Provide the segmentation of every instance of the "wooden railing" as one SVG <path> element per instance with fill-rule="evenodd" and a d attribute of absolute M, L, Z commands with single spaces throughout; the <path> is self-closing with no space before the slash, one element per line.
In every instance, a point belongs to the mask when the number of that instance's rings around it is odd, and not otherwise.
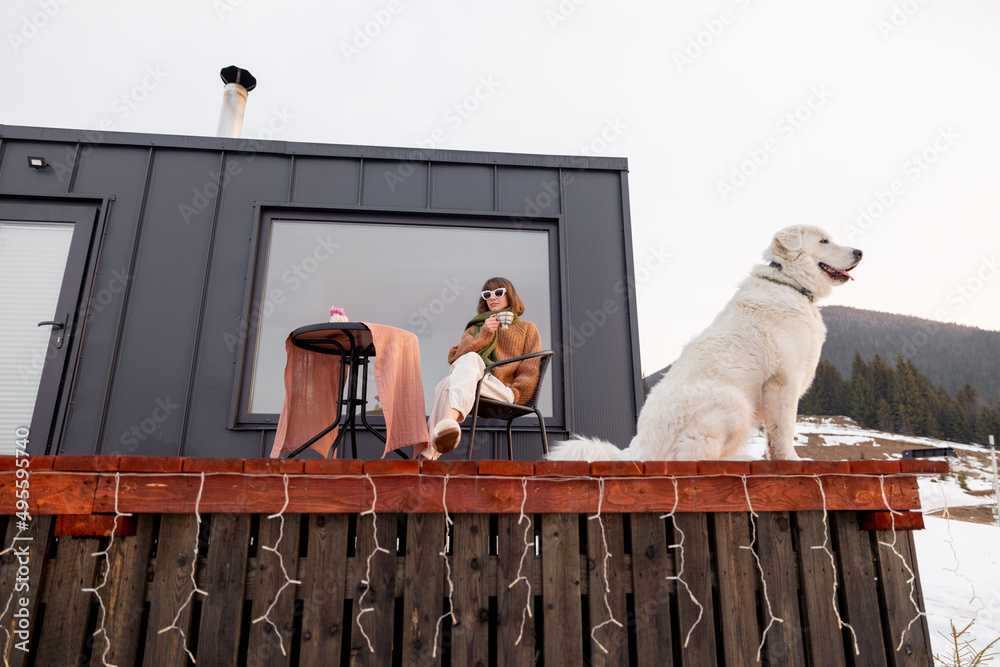
<path fill-rule="evenodd" d="M 916 476 L 945 472 L 946 464 L 924 461 L 579 463 L 575 462 L 282 460 L 64 456 L 32 458 L 19 480 L 15 458 L 2 460 L 0 495 L 7 551 L 0 562 L 0 604 L 11 598 L 0 622 L 10 635 L 4 652 L 10 664 L 181 665 L 226 664 L 326 665 L 346 664 L 557 665 L 743 665 L 762 664 L 930 665 L 929 643 L 910 529 L 922 527 Z"/>

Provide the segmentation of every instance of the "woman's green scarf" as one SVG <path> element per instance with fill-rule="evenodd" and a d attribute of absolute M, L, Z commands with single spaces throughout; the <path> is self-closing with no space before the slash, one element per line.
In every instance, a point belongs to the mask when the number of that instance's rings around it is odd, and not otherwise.
<path fill-rule="evenodd" d="M 519 322 L 519 316 L 509 307 L 498 311 L 487 311 L 479 314 L 470 320 L 467 324 L 465 328 L 474 327 L 473 337 L 478 336 L 482 329 L 485 321 L 487 319 L 497 312 L 512 312 L 514 315 L 513 323 Z M 499 360 L 497 354 L 498 330 L 494 334 L 490 343 L 484 349 L 477 351 L 487 366 Z"/>

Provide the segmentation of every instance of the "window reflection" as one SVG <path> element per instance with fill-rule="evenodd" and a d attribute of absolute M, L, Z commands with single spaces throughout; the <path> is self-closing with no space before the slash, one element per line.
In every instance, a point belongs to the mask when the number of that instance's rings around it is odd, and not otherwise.
<path fill-rule="evenodd" d="M 289 333 L 300 326 L 327 321 L 330 306 L 342 307 L 350 320 L 384 324 L 412 331 L 419 337 L 425 406 L 430 405 L 435 385 L 448 372 L 447 351 L 458 342 L 465 323 L 474 315 L 479 291 L 485 279 L 499 274 L 512 280 L 526 306 L 524 318 L 536 323 L 544 350 L 552 348 L 549 231 L 536 229 L 513 230 L 472 227 L 273 219 L 266 251 L 266 271 L 261 293 L 254 296 L 254 320 L 258 321 L 249 413 L 279 413 L 283 397 L 284 342 Z M 552 380 L 546 382 L 539 405 L 544 415 L 552 416 Z M 373 377 L 370 371 L 368 414 L 380 414 Z"/>

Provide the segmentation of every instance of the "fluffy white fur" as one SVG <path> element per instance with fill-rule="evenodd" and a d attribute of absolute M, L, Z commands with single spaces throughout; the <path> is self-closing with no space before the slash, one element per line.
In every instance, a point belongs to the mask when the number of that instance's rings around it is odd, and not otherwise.
<path fill-rule="evenodd" d="M 625 451 L 603 440 L 577 437 L 554 446 L 548 458 L 554 460 L 713 460 L 744 457 L 740 453 L 752 429 L 763 423 L 766 433 L 769 459 L 798 459 L 793 446 L 798 401 L 812 382 L 827 330 L 814 300 L 829 296 L 833 287 L 851 279 L 847 273 L 860 262 L 862 251 L 834 244 L 823 230 L 810 226 L 793 226 L 778 232 L 763 257 L 769 264 L 756 266 L 712 324 L 688 344 L 664 378 L 652 389 L 638 418 L 637 433 Z"/>

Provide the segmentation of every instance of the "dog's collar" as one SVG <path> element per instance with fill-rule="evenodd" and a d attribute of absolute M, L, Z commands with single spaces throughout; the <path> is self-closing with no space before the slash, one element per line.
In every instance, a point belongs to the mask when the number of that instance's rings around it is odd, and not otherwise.
<path fill-rule="evenodd" d="M 767 280 L 776 284 L 783 285 L 795 290 L 807 298 L 812 303 L 815 297 L 811 291 L 806 288 L 784 282 L 765 276 L 760 276 L 762 279 Z M 783 266 L 779 263 L 772 261 L 769 266 L 779 271 L 783 271 Z"/>

